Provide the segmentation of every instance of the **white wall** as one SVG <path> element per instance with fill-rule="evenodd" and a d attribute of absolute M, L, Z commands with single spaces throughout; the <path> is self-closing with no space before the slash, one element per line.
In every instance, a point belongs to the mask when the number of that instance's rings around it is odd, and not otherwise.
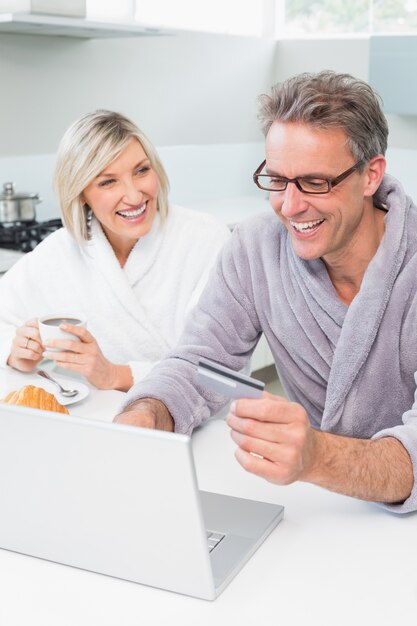
<path fill-rule="evenodd" d="M 71 122 L 84 112 L 102 107 L 118 110 L 133 118 L 145 131 L 160 150 L 172 183 L 172 200 L 191 205 L 198 199 L 202 201 L 255 192 L 250 176 L 262 153 L 262 137 L 258 129 L 256 98 L 276 81 L 303 71 L 318 71 L 326 68 L 349 72 L 367 81 L 369 61 L 369 40 L 365 38 L 314 39 L 273 41 L 213 34 L 181 33 L 171 36 L 108 40 L 0 34 L 0 80 L 2 85 L 0 103 L 0 183 L 13 180 L 20 191 L 39 192 L 44 200 L 37 210 L 41 220 L 58 214 L 51 187 L 54 153 L 64 131 Z M 399 177 L 405 172 L 404 187 L 417 198 L 417 140 L 417 117 L 389 115 L 390 142 L 394 172 Z"/>
<path fill-rule="evenodd" d="M 330 69 L 340 72 L 348 72 L 366 81 L 368 77 L 369 55 L 369 41 L 368 37 L 358 38 L 295 39 L 279 40 L 276 47 L 274 73 L 276 80 L 281 80 L 302 72 L 316 72 L 326 69 Z"/>
<path fill-rule="evenodd" d="M 204 144 L 257 141 L 260 137 L 256 122 L 256 96 L 269 87 L 273 70 L 274 42 L 251 38 L 206 34 L 180 34 L 171 36 L 89 40 L 55 37 L 0 34 L 0 76 L 2 96 L 0 100 L 0 156 L 53 153 L 67 125 L 83 113 L 99 107 L 118 110 L 133 118 L 157 145 Z"/>
<path fill-rule="evenodd" d="M 0 34 L 0 82 L 2 86 L 0 102 L 0 184 L 12 179 L 20 191 L 39 192 L 43 199 L 36 212 L 40 220 L 58 215 L 51 184 L 56 148 L 63 133 L 70 123 L 83 113 L 98 108 L 107 108 L 122 112 L 137 122 L 160 151 L 171 180 L 173 201 L 188 204 L 199 198 L 204 201 L 223 196 L 245 194 L 252 188 L 251 174 L 258 162 L 262 137 L 258 129 L 256 99 L 261 92 L 267 91 L 272 81 L 275 42 L 246 37 L 190 33 L 180 33 L 175 35 L 124 39 L 96 39 L 88 40 L 57 37 Z"/>

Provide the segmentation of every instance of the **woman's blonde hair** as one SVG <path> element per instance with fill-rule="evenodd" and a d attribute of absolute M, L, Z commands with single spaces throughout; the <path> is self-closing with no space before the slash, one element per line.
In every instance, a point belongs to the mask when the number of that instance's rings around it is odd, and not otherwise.
<path fill-rule="evenodd" d="M 65 133 L 59 145 L 54 176 L 54 187 L 61 211 L 64 224 L 72 236 L 81 244 L 88 239 L 88 227 L 87 222 L 89 208 L 82 199 L 82 193 L 91 182 L 115 159 L 123 152 L 134 138 L 139 141 L 149 160 L 158 180 L 157 208 L 163 221 L 168 213 L 168 198 L 169 182 L 165 171 L 155 148 L 140 129 L 130 120 L 119 113 L 106 110 L 98 110 L 84 115 L 72 124 Z"/>

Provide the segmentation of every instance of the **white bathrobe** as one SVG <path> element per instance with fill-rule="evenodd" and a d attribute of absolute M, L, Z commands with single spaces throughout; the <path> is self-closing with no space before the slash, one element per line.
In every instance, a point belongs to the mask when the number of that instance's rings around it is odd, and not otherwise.
<path fill-rule="evenodd" d="M 197 301 L 219 251 L 229 235 L 227 227 L 212 216 L 172 205 L 166 221 L 161 224 L 159 213 L 155 216 L 151 231 L 137 242 L 130 254 L 124 268 L 120 267 L 112 249 L 98 222 L 93 218 L 91 225 L 91 239 L 83 246 L 78 245 L 64 228 L 52 234 L 12 267 L 0 281 L 0 366 L 6 366 L 16 328 L 29 320 L 48 314 L 68 315 L 82 313 L 86 316 L 88 329 L 96 339 L 105 357 L 117 364 L 130 364 L 135 383 L 140 381 L 169 348 L 175 344 L 182 330 L 187 313 Z"/>

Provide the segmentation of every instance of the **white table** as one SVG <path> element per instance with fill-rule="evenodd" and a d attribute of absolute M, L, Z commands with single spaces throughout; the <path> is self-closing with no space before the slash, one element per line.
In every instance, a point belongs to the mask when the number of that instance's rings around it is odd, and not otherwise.
<path fill-rule="evenodd" d="M 91 418 L 108 421 L 112 421 L 112 419 L 117 412 L 125 394 L 122 392 L 111 390 L 107 391 L 99 391 L 83 379 L 82 380 L 90 389 L 90 394 L 86 399 L 67 406 L 71 415 Z M 33 374 L 24 374 L 11 368 L 0 369 L 0 398 L 4 397 L 9 390 L 19 389 L 25 385 L 30 384 L 37 385 L 37 379 Z M 53 366 L 52 362 L 44 362 L 41 367 L 53 374 Z M 39 377 L 39 385 L 41 386 L 46 382 Z M 59 379 L 63 380 L 62 370 L 60 370 Z M 70 387 L 71 379 L 70 377 L 68 387 Z M 64 374 L 66 378 L 70 374 Z M 78 375 L 78 379 L 83 378 Z M 0 626 L 4 625 L 0 621 Z"/>
<path fill-rule="evenodd" d="M 218 599 L 211 603 L 0 550 L 0 626 L 168 626 L 209 626 L 267 624 L 293 626 L 315 625 L 322 626 L 415 624 L 417 613 L 417 515 L 398 517 L 369 504 L 338 495 L 301 483 L 286 487 L 277 487 L 244 472 L 233 458 L 234 447 L 225 421 L 215 420 L 195 432 L 193 442 L 199 484 L 203 489 L 286 505 L 285 518 Z M 122 395 L 119 391 L 92 391 L 89 397 L 71 409 L 71 413 L 110 421 L 117 411 Z"/>

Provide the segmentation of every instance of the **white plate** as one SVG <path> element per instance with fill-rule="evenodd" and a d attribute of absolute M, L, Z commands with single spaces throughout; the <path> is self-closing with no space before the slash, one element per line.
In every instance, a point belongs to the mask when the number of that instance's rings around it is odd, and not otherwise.
<path fill-rule="evenodd" d="M 66 389 L 76 389 L 79 393 L 73 397 L 66 397 L 59 393 L 58 387 L 51 382 L 38 375 L 31 375 L 25 384 L 32 384 L 54 394 L 57 400 L 63 405 L 70 405 L 79 402 L 87 397 L 90 393 L 90 389 L 87 385 L 80 381 L 75 379 L 54 375 L 52 376 Z"/>

